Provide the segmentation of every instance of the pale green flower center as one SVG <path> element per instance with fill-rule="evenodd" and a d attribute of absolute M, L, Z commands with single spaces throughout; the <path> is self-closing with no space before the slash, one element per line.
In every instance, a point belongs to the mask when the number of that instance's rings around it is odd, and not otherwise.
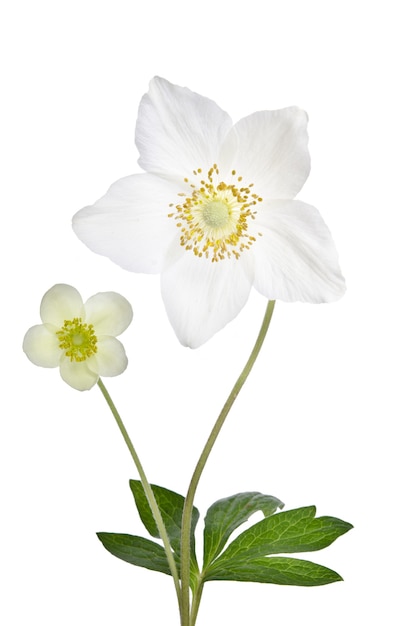
<path fill-rule="evenodd" d="M 188 194 L 184 193 L 178 194 L 185 199 L 179 204 L 170 206 L 175 208 L 175 212 L 168 214 L 177 221 L 177 227 L 181 229 L 180 243 L 186 250 L 190 250 L 198 257 L 204 257 L 214 262 L 230 258 L 239 259 L 241 252 L 249 249 L 257 239 L 248 231 L 256 212 L 252 208 L 263 199 L 252 191 L 253 183 L 246 186 L 242 184 L 242 177 L 237 175 L 234 169 L 231 174 L 232 182 L 228 184 L 218 179 L 219 171 L 215 163 L 207 174 L 207 180 L 201 179 L 198 185 L 190 184 L 188 178 L 183 179 L 191 188 Z M 202 176 L 202 168 L 193 171 L 194 177 Z"/>
<path fill-rule="evenodd" d="M 228 222 L 230 214 L 229 204 L 224 200 L 213 200 L 205 204 L 202 210 L 202 216 L 206 225 L 211 228 L 221 228 L 225 226 Z"/>
<path fill-rule="evenodd" d="M 65 320 L 62 327 L 56 334 L 59 340 L 59 347 L 65 352 L 65 356 L 69 357 L 71 361 L 82 362 L 97 352 L 97 338 L 92 324 L 83 323 L 81 318 L 75 318 L 72 320 Z"/>

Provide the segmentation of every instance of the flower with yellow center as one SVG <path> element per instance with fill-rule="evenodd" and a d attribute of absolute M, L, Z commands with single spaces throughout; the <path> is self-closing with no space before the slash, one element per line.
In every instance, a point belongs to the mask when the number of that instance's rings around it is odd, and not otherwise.
<path fill-rule="evenodd" d="M 139 163 L 146 173 L 133 175 L 117 181 L 99 201 L 75 214 L 73 226 L 78 237 L 94 251 L 107 256 L 123 267 L 131 271 L 161 274 L 161 289 L 168 316 L 181 343 L 193 347 L 198 347 L 238 314 L 246 302 L 252 286 L 270 300 L 329 302 L 340 298 L 345 290 L 334 243 L 327 227 L 316 208 L 295 199 L 309 174 L 310 162 L 307 144 L 307 116 L 302 110 L 292 107 L 274 111 L 261 111 L 244 118 L 234 125 L 229 116 L 212 101 L 160 78 L 154 78 L 140 104 L 136 128 L 136 142 L 140 155 Z"/>
<path fill-rule="evenodd" d="M 132 319 L 132 309 L 128 301 L 122 296 L 113 292 L 98 293 L 90 298 L 84 303 L 78 291 L 73 287 L 63 284 L 58 284 L 51 288 L 43 297 L 40 308 L 40 314 L 43 324 L 34 326 L 27 331 L 23 343 L 23 349 L 30 360 L 36 365 L 44 367 L 59 367 L 62 379 L 77 390 L 89 390 L 98 380 L 100 376 L 115 376 L 122 373 L 127 365 L 127 358 L 123 346 L 116 337 L 128 327 Z"/>

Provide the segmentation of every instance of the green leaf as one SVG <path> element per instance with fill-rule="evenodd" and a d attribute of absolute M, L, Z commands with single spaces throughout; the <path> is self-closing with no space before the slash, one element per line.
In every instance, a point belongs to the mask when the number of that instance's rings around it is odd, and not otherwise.
<path fill-rule="evenodd" d="M 216 501 L 208 510 L 205 518 L 204 541 L 204 568 L 210 563 L 219 555 L 233 531 L 250 518 L 250 516 L 261 510 L 265 516 L 272 514 L 279 508 L 283 508 L 283 503 L 278 499 L 272 496 L 262 494 L 258 492 L 244 492 Z"/>
<path fill-rule="evenodd" d="M 140 537 L 124 534 L 100 532 L 96 534 L 104 546 L 111 554 L 131 564 L 167 574 L 171 575 L 170 569 L 168 563 L 163 547 L 153 541 Z"/>
<path fill-rule="evenodd" d="M 313 585 L 325 584 L 341 579 L 337 573 L 314 563 L 286 557 L 271 557 L 267 556 L 284 553 L 303 552 L 319 550 L 329 545 L 337 538 L 352 528 L 351 524 L 332 517 L 315 518 L 316 508 L 311 506 L 274 514 L 260 521 L 239 535 L 216 560 L 207 567 L 203 573 L 204 580 L 240 580 L 262 582 L 273 582 L 278 584 Z"/>
<path fill-rule="evenodd" d="M 313 586 L 323 585 L 342 580 L 341 576 L 332 570 L 320 565 L 307 561 L 293 558 L 277 557 L 262 557 L 238 563 L 236 568 L 234 564 L 229 564 L 226 568 L 226 564 L 216 568 L 204 578 L 205 581 L 212 580 L 227 580 L 249 582 L 271 583 L 282 585 Z"/>
<path fill-rule="evenodd" d="M 315 518 L 316 508 L 311 506 L 274 514 L 260 521 L 242 533 L 233 541 L 219 558 L 226 560 L 239 558 L 242 553 L 244 559 L 248 557 L 253 558 L 274 554 L 315 551 L 319 550 L 329 545 L 337 538 L 352 528 L 351 524 L 332 517 L 326 517 Z"/>
<path fill-rule="evenodd" d="M 181 551 L 181 529 L 183 508 L 185 499 L 181 495 L 162 487 L 155 485 L 151 485 L 154 495 L 162 516 L 171 545 L 175 553 L 179 555 Z M 143 489 L 141 482 L 136 480 L 130 480 L 130 485 L 140 517 L 145 527 L 152 537 L 159 538 L 159 533 L 153 516 Z M 199 518 L 199 511 L 193 506 L 192 517 L 192 524 L 191 547 L 193 557 L 195 554 L 195 544 L 194 533 L 195 527 Z"/>
<path fill-rule="evenodd" d="M 126 534 L 108 533 L 99 532 L 98 536 L 105 548 L 115 556 L 129 563 L 171 575 L 164 548 L 159 544 L 144 538 Z M 181 528 L 184 503 L 184 497 L 172 491 L 156 485 L 151 485 L 155 499 L 159 508 L 171 546 L 176 563 L 178 574 L 180 574 Z M 145 527 L 151 535 L 156 538 L 160 537 L 158 529 L 140 481 L 131 480 L 130 485 L 140 517 Z M 192 589 L 196 587 L 199 575 L 199 570 L 195 554 L 195 547 L 194 530 L 199 517 L 199 511 L 193 506 L 192 515 L 190 581 Z"/>

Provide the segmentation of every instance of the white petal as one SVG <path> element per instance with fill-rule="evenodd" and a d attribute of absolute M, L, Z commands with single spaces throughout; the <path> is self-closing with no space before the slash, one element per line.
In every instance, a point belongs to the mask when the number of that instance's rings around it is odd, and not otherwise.
<path fill-rule="evenodd" d="M 72 286 L 64 284 L 57 284 L 45 293 L 41 302 L 40 311 L 41 320 L 46 324 L 52 324 L 60 329 L 65 320 L 71 320 L 75 318 L 84 316 L 83 301 L 78 291 Z"/>
<path fill-rule="evenodd" d="M 122 373 L 127 366 L 128 361 L 122 343 L 114 337 L 99 337 L 98 342 L 98 350 L 94 357 L 97 363 L 97 370 L 100 376 L 116 376 Z"/>
<path fill-rule="evenodd" d="M 91 371 L 87 365 L 88 361 L 77 362 L 73 361 L 66 357 L 62 357 L 60 364 L 60 373 L 63 380 L 72 387 L 80 391 L 89 390 L 97 383 L 99 377 L 97 373 Z"/>
<path fill-rule="evenodd" d="M 305 112 L 295 106 L 279 110 L 257 112 L 240 120 L 229 133 L 223 145 L 219 161 L 221 167 L 236 169 L 237 173 L 242 176 L 245 184 L 254 184 L 254 192 L 265 198 L 293 198 L 301 189 L 309 174 L 310 168 L 310 159 L 308 149 L 307 116 Z"/>
<path fill-rule="evenodd" d="M 195 257 L 191 252 L 184 252 L 178 260 L 170 265 L 161 275 L 161 284 L 162 294 L 169 319 L 181 343 L 186 346 L 194 348 L 198 347 L 237 316 L 247 301 L 252 282 L 252 274 L 248 261 L 250 257 L 246 255 L 243 260 L 225 260 L 214 263 L 207 259 Z"/>
<path fill-rule="evenodd" d="M 231 118 L 213 101 L 189 90 L 172 84 L 164 79 L 157 77 L 151 81 L 149 91 L 141 100 L 136 127 L 136 144 L 140 154 L 139 163 L 144 170 L 168 177 L 176 176 L 180 180 L 197 168 L 208 169 L 216 162 L 219 149 L 225 136 L 232 126 Z"/>
<path fill-rule="evenodd" d="M 73 218 L 73 229 L 76 234 L 93 252 L 106 256 L 125 269 L 136 272 L 157 273 L 161 271 L 164 256 L 173 238 L 178 235 L 174 220 L 167 215 L 171 212 L 170 204 L 178 201 L 177 186 L 152 175 L 140 174 L 120 179 L 111 186 L 106 194 L 92 206 L 80 210 Z"/>
<path fill-rule="evenodd" d="M 109 335 L 116 336 L 124 332 L 131 322 L 133 314 L 132 308 L 129 302 L 124 297 L 117 293 L 113 292 L 105 292 L 94 295 L 85 302 L 85 316 L 86 322 L 92 324 L 97 335 Z"/>
<path fill-rule="evenodd" d="M 318 212 L 314 207 L 298 201 L 274 201 L 267 210 L 258 213 L 255 226 L 262 234 L 251 249 L 255 259 L 255 272 L 254 287 L 269 299 L 278 299 L 286 301 L 329 302 L 339 299 L 345 293 L 345 283 L 339 267 L 337 252 L 329 230 Z"/>
<path fill-rule="evenodd" d="M 62 351 L 59 347 L 59 341 L 56 334 L 57 327 L 50 327 L 48 328 L 44 325 L 36 325 L 29 329 L 26 334 L 23 341 L 23 349 L 30 361 L 38 366 L 52 368 L 58 366 Z"/>

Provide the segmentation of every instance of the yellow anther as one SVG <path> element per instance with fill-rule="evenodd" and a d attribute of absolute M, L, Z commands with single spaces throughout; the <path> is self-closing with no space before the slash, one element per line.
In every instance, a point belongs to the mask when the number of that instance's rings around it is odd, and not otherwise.
<path fill-rule="evenodd" d="M 83 323 L 81 318 L 75 318 L 71 320 L 65 320 L 62 327 L 56 334 L 59 340 L 59 347 L 64 351 L 66 356 L 72 361 L 81 362 L 85 360 L 97 352 L 97 338 L 92 324 Z"/>
<path fill-rule="evenodd" d="M 190 189 L 188 195 L 182 192 L 177 195 L 185 199 L 179 204 L 175 204 L 175 213 L 169 213 L 167 217 L 174 217 L 177 221 L 177 227 L 181 229 L 180 243 L 186 250 L 190 250 L 198 257 L 204 257 L 214 262 L 230 258 L 239 258 L 242 251 L 248 250 L 256 238 L 248 233 L 250 220 L 255 219 L 255 212 L 251 208 L 263 199 L 256 194 L 251 194 L 252 183 L 247 186 L 239 187 L 235 184 L 229 184 L 218 179 L 219 170 L 216 163 L 207 171 L 207 180 L 201 179 L 198 184 L 190 183 L 188 178 L 184 178 L 184 182 L 189 185 Z M 193 170 L 193 175 L 197 177 L 202 173 L 202 168 Z M 231 170 L 232 177 L 236 176 L 236 170 Z M 237 181 L 241 181 L 243 176 L 238 176 Z"/>

